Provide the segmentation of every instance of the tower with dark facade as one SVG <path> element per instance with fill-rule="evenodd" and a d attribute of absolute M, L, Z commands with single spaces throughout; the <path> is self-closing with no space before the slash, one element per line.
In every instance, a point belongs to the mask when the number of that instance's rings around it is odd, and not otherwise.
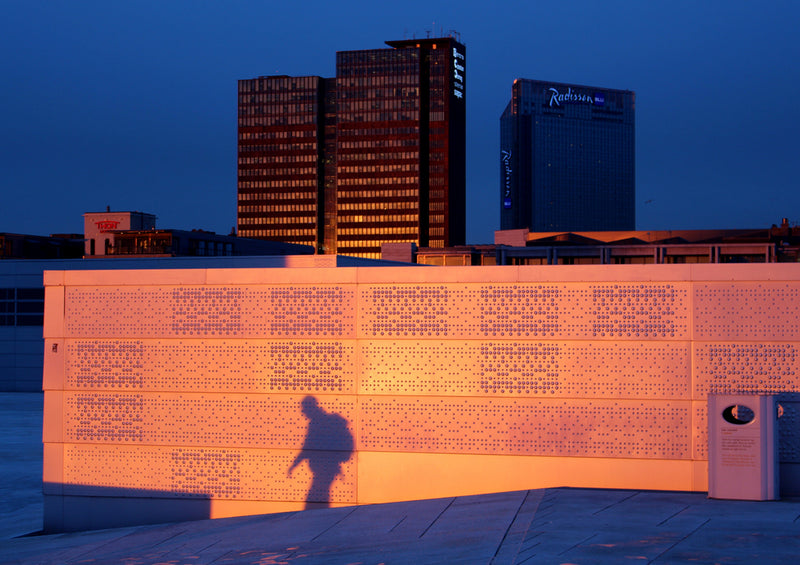
<path fill-rule="evenodd" d="M 238 199 L 238 229 L 241 236 L 315 245 L 319 252 L 379 258 L 382 243 L 412 242 L 421 247 L 443 247 L 465 243 L 465 150 L 466 55 L 464 46 L 452 37 L 387 42 L 390 48 L 336 53 L 336 78 L 271 76 L 239 81 Z"/>
<path fill-rule="evenodd" d="M 634 92 L 523 79 L 516 79 L 512 87 L 512 98 L 501 117 L 500 194 L 501 226 L 503 230 L 525 228 L 538 232 L 629 230 L 635 229 L 635 97 Z"/>

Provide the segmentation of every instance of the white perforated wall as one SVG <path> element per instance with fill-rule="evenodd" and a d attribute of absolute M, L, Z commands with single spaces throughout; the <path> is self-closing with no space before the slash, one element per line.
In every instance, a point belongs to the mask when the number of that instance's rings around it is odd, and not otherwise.
<path fill-rule="evenodd" d="M 710 393 L 784 393 L 780 456 L 787 465 L 799 462 L 797 393 L 800 338 L 800 269 L 795 265 L 657 266 L 273 269 L 269 276 L 258 270 L 156 271 L 46 274 L 45 367 L 45 464 L 46 528 L 75 529 L 70 508 L 103 500 L 207 501 L 209 516 L 283 510 L 323 504 L 350 504 L 550 486 L 594 486 L 690 490 L 706 490 L 707 429 L 706 396 Z"/>

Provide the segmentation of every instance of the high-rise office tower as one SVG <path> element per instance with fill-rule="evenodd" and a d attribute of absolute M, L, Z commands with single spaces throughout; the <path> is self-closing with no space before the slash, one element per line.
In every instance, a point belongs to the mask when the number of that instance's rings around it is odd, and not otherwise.
<path fill-rule="evenodd" d="M 501 117 L 501 188 L 500 193 L 501 215 L 501 229 L 527 228 L 533 231 L 594 231 L 635 229 L 635 147 L 634 92 L 522 79 L 516 79 L 512 87 L 512 98 Z"/>
<path fill-rule="evenodd" d="M 336 78 L 271 76 L 239 81 L 238 200 L 238 229 L 241 236 L 315 245 L 320 252 L 379 258 L 382 242 L 412 242 L 422 247 L 443 247 L 465 243 L 465 124 L 466 71 L 464 46 L 452 37 L 386 42 L 391 48 L 336 53 Z"/>

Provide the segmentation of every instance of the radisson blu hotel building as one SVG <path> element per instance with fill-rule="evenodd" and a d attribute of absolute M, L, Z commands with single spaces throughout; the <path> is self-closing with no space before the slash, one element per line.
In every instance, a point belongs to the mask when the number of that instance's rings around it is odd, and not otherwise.
<path fill-rule="evenodd" d="M 501 230 L 526 228 L 537 232 L 635 230 L 635 92 L 523 79 L 518 79 L 513 82 L 511 99 L 501 117 L 501 161 L 500 166 Z"/>

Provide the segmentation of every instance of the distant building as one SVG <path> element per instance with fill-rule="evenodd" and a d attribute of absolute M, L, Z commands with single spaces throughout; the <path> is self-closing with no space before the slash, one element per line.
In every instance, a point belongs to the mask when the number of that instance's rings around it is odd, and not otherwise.
<path fill-rule="evenodd" d="M 84 214 L 85 255 L 93 257 L 113 254 L 116 232 L 132 230 L 137 231 L 154 229 L 156 224 L 156 216 L 152 214 L 126 211 L 112 211 L 108 207 L 105 212 L 93 212 Z"/>
<path fill-rule="evenodd" d="M 384 259 L 439 266 L 474 265 L 548 265 L 653 264 L 719 263 L 758 263 L 797 262 L 800 258 L 800 226 L 791 227 L 785 218 L 780 226 L 775 225 L 767 229 L 610 231 L 576 232 L 531 232 L 526 229 L 496 231 L 494 245 L 455 246 L 442 249 L 405 247 L 398 245 L 392 247 L 384 246 Z"/>
<path fill-rule="evenodd" d="M 314 247 L 275 241 L 267 241 L 220 235 L 210 231 L 196 230 L 156 229 L 156 215 L 139 212 L 113 212 L 109 210 L 105 212 L 84 214 L 86 258 L 132 256 L 147 257 L 278 255 L 302 255 L 315 253 Z"/>
<path fill-rule="evenodd" d="M 114 232 L 115 244 L 108 256 L 169 256 L 173 257 L 184 256 L 218 256 L 297 255 L 312 254 L 316 251 L 310 246 L 220 235 L 202 230 L 193 230 L 189 231 L 170 229 L 156 229 L 144 231 L 122 231 Z"/>
<path fill-rule="evenodd" d="M 517 78 L 512 85 L 512 97 L 501 118 L 500 192 L 501 230 L 528 229 L 533 232 L 623 230 L 635 230 L 635 121 L 633 92 Z"/>
<path fill-rule="evenodd" d="M 452 37 L 388 42 L 390 49 L 337 52 L 336 78 L 272 76 L 239 81 L 238 156 L 238 231 L 240 236 L 316 246 L 319 252 L 378 258 L 384 242 L 408 242 L 427 247 L 442 247 L 465 243 L 465 187 L 466 77 L 465 47 Z"/>
<path fill-rule="evenodd" d="M 70 234 L 47 236 L 7 233 L 0 233 L 0 260 L 11 259 L 39 259 L 80 258 L 83 253 L 83 237 L 78 234 Z"/>

